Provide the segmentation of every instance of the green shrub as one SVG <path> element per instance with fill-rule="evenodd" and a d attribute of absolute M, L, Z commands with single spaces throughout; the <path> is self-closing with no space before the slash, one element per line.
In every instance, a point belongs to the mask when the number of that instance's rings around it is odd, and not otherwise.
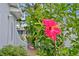
<path fill-rule="evenodd" d="M 23 47 L 19 46 L 15 46 L 10 45 L 6 46 L 0 49 L 0 56 L 26 56 L 27 55 L 26 51 Z"/>
<path fill-rule="evenodd" d="M 79 12 L 76 11 L 79 11 L 79 4 L 65 4 L 67 3 L 61 4 L 52 4 L 46 3 L 48 4 L 34 4 L 34 6 L 30 7 L 25 9 L 28 14 L 28 16 L 26 16 L 26 22 L 28 26 L 27 29 L 29 32 L 29 34 L 27 36 L 28 41 L 33 44 L 33 45 L 37 50 L 38 55 L 45 55 L 43 56 L 47 55 L 51 56 L 52 55 L 56 55 L 54 56 L 58 55 L 58 56 L 62 55 L 66 56 L 67 55 L 71 55 L 69 56 L 74 55 L 79 55 L 79 49 L 78 51 L 79 47 L 79 17 L 78 19 L 79 15 Z M 58 36 L 57 37 L 56 46 L 54 46 L 54 42 L 52 40 L 45 36 L 44 31 L 45 28 L 44 27 L 42 23 L 43 18 L 44 19 L 55 19 L 55 21 L 59 23 L 62 31 L 62 34 Z M 71 43 L 71 47 L 66 47 L 68 46 L 64 45 L 64 41 L 67 41 L 65 40 L 69 40 L 71 41 L 70 45 Z"/>

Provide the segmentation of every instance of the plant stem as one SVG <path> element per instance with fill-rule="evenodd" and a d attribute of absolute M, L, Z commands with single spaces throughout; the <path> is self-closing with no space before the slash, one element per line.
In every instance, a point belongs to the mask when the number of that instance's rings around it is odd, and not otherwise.
<path fill-rule="evenodd" d="M 54 47 L 55 51 L 55 57 L 56 55 L 56 41 L 54 41 L 54 45 L 55 49 Z"/>

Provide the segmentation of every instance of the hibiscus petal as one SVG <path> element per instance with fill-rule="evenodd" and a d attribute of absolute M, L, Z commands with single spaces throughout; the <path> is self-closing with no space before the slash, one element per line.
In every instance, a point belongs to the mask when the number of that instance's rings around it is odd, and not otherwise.
<path fill-rule="evenodd" d="M 61 34 L 61 29 L 57 28 L 54 28 L 54 32 L 57 34 Z"/>
<path fill-rule="evenodd" d="M 56 34 L 53 34 L 51 38 L 51 39 L 55 41 L 56 39 Z"/>
<path fill-rule="evenodd" d="M 56 40 L 56 33 L 52 30 L 46 30 L 45 32 L 47 36 L 51 38 L 52 40 Z"/>
<path fill-rule="evenodd" d="M 56 34 L 52 29 L 50 32 L 50 37 L 52 40 L 56 40 Z"/>
<path fill-rule="evenodd" d="M 43 19 L 43 24 L 48 27 L 49 27 L 57 25 L 57 22 L 53 21 L 55 20 L 49 19 Z"/>

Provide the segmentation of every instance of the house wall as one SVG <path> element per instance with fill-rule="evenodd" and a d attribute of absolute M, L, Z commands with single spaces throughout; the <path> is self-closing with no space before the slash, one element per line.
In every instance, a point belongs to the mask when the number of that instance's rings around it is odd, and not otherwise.
<path fill-rule="evenodd" d="M 14 28 L 15 28 L 14 24 L 14 20 L 12 15 L 10 14 L 9 13 L 8 25 L 8 43 L 6 44 L 14 44 L 15 35 Z"/>
<path fill-rule="evenodd" d="M 13 45 L 21 45 L 26 47 L 27 46 L 26 42 L 25 42 L 21 40 L 16 28 L 16 20 L 17 18 L 13 15 L 11 13 L 9 8 L 10 8 L 8 4 L 0 4 L 0 48 L 6 45 L 12 44 Z"/>
<path fill-rule="evenodd" d="M 9 9 L 8 4 L 0 4 L 0 47 L 2 47 L 2 46 L 7 44 L 8 40 L 7 42 L 8 38 L 8 21 Z"/>

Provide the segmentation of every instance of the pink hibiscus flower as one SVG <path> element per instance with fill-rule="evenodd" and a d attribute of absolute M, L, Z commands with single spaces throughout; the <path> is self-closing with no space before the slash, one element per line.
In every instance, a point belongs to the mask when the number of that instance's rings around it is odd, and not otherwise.
<path fill-rule="evenodd" d="M 45 35 L 49 37 L 53 40 L 56 41 L 56 36 L 61 34 L 61 30 L 58 26 L 58 23 L 56 22 L 52 19 L 43 19 L 43 23 L 45 26 Z"/>

